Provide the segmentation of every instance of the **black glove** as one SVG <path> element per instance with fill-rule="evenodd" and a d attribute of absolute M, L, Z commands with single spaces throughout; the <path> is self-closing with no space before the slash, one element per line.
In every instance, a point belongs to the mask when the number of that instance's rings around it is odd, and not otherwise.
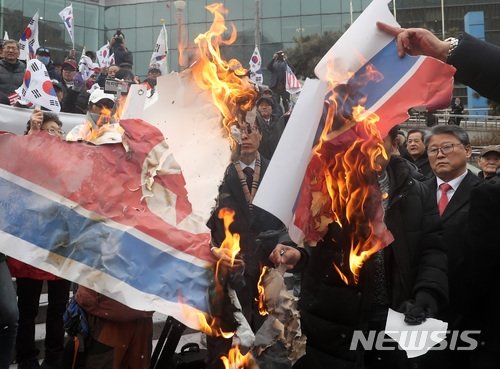
<path fill-rule="evenodd" d="M 415 300 L 405 301 L 400 308 L 400 311 L 405 314 L 405 322 L 410 325 L 418 325 L 423 323 L 427 318 L 431 318 L 437 315 L 438 308 L 438 304 L 436 300 L 433 295 L 429 292 L 425 290 L 421 290 L 416 293 Z"/>

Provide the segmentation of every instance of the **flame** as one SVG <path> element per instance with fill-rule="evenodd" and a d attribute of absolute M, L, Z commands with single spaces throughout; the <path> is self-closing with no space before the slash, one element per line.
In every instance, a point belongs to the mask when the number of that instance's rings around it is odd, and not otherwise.
<path fill-rule="evenodd" d="M 183 300 L 182 296 L 179 296 L 179 300 L 181 304 L 184 317 L 189 321 L 196 321 L 200 327 L 199 329 L 206 334 L 212 336 L 221 336 L 225 338 L 230 338 L 234 336 L 234 332 L 226 332 L 221 329 L 221 322 L 217 317 L 213 317 L 191 308 L 182 302 Z M 225 238 L 218 249 L 228 250 L 231 261 L 231 265 L 234 265 L 234 261 L 240 250 L 240 235 L 237 233 L 232 234 L 229 230 L 230 225 L 234 222 L 235 212 L 234 210 L 227 208 L 219 209 L 218 218 L 223 220 L 225 236 Z M 224 294 L 224 289 L 220 282 L 219 273 L 221 273 L 221 259 L 216 263 L 215 276 L 216 274 L 215 282 L 216 280 L 215 290 L 216 294 Z"/>
<path fill-rule="evenodd" d="M 231 260 L 231 265 L 234 265 L 234 261 L 237 254 L 241 251 L 240 244 L 240 235 L 237 233 L 232 234 L 229 230 L 229 226 L 234 222 L 235 211 L 231 209 L 227 208 L 220 209 L 218 214 L 218 218 L 223 220 L 225 236 L 225 238 L 221 244 L 220 248 L 230 250 Z"/>
<path fill-rule="evenodd" d="M 259 280 L 257 285 L 258 289 L 259 296 L 258 297 L 258 304 L 259 314 L 263 316 L 270 314 L 268 313 L 265 301 L 265 289 L 263 285 L 263 278 L 267 272 L 268 271 L 268 267 L 264 266 L 260 275 Z"/>
<path fill-rule="evenodd" d="M 227 332 L 223 331 L 220 327 L 220 323 L 218 319 L 205 314 L 198 310 L 193 308 L 185 303 L 182 294 L 179 294 L 178 298 L 181 307 L 181 311 L 185 321 L 193 322 L 193 324 L 197 323 L 200 331 L 208 335 L 216 337 L 217 336 L 221 336 L 227 339 L 234 337 L 234 332 Z"/>
<path fill-rule="evenodd" d="M 124 108 L 125 96 L 119 96 L 113 109 L 110 109 L 105 106 L 102 107 L 97 121 L 95 126 L 87 120 L 80 130 L 80 137 L 89 142 L 92 142 L 109 131 L 118 131 L 122 135 L 125 133 L 122 127 L 118 125 L 111 125 L 111 123 L 117 123 L 120 121 Z"/>
<path fill-rule="evenodd" d="M 220 45 L 231 45 L 236 40 L 237 32 L 235 25 L 231 24 L 232 30 L 229 38 L 224 40 L 223 36 L 227 29 L 224 18 L 227 11 L 221 3 L 214 3 L 205 8 L 214 15 L 213 23 L 207 32 L 196 37 L 195 43 L 198 47 L 199 59 L 192 67 L 193 77 L 198 86 L 203 90 L 210 91 L 214 103 L 223 116 L 223 125 L 229 135 L 229 126 L 236 121 L 238 110 L 247 111 L 252 109 L 257 92 L 246 77 L 247 71 L 237 59 L 226 61 L 221 57 Z"/>
<path fill-rule="evenodd" d="M 382 169 L 376 160 L 381 156 L 387 159 L 382 140 L 376 124 L 379 119 L 377 115 L 366 110 L 363 105 L 366 101 L 366 97 L 356 95 L 359 86 L 363 86 L 370 81 L 377 81 L 384 77 L 370 65 L 363 76 L 356 76 L 354 81 L 350 81 L 349 85 L 337 85 L 329 99 L 330 103 L 320 141 L 314 150 L 314 154 L 320 163 L 320 172 L 324 179 L 330 201 L 323 201 L 322 204 L 330 205 L 331 209 L 323 209 L 323 214 L 328 214 L 331 220 L 337 223 L 348 236 L 349 247 L 348 260 L 349 270 L 345 271 L 344 249 L 340 254 L 340 261 L 332 264 L 345 284 L 358 284 L 360 269 L 369 257 L 387 245 L 378 222 L 383 219 L 382 198 L 375 174 Z M 344 132 L 343 140 L 333 140 Z M 345 147 L 348 141 L 350 146 Z"/>
<path fill-rule="evenodd" d="M 227 356 L 222 356 L 221 359 L 224 365 L 224 369 L 248 369 L 253 368 L 258 369 L 258 368 L 250 351 L 247 354 L 243 355 L 240 351 L 238 346 L 234 346 L 236 347 L 231 348 Z"/>

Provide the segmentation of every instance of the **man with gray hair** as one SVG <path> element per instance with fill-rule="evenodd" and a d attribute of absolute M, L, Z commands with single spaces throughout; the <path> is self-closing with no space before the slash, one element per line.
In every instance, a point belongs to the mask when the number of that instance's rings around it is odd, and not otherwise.
<path fill-rule="evenodd" d="M 449 305 L 438 318 L 445 320 L 449 323 L 448 329 L 452 331 L 463 329 L 463 316 L 465 312 L 468 297 L 465 287 L 466 283 L 465 272 L 465 251 L 468 247 L 468 218 L 470 193 L 474 186 L 480 182 L 479 178 L 467 169 L 467 160 L 471 157 L 472 151 L 468 133 L 457 125 L 441 125 L 434 127 L 426 141 L 427 149 L 430 165 L 436 177 L 427 181 L 426 185 L 430 188 L 439 211 L 443 226 L 443 239 L 448 253 Z M 457 351 L 446 350 L 431 352 L 422 358 L 425 369 L 440 368 L 462 368 L 467 360 L 467 351 Z M 431 366 L 435 363 L 439 366 Z M 429 362 L 424 361 L 429 358 Z"/>
<path fill-rule="evenodd" d="M 418 170 L 425 178 L 425 179 L 429 179 L 434 176 L 434 175 L 430 166 L 425 144 L 424 142 L 427 132 L 423 130 L 419 129 L 411 129 L 408 133 L 406 145 L 407 150 L 407 154 L 402 156 L 417 166 Z"/>
<path fill-rule="evenodd" d="M 3 46 L 3 51 L 4 59 L 0 61 L 0 92 L 1 92 L 8 96 L 14 92 L 17 88 L 21 86 L 26 68 L 26 65 L 18 59 L 20 52 L 19 46 L 17 42 L 13 40 L 5 40 Z"/>

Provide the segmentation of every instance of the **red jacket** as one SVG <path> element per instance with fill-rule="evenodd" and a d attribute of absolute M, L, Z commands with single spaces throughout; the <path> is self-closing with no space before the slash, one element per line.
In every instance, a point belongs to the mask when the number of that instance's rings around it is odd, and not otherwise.
<path fill-rule="evenodd" d="M 39 280 L 56 280 L 60 279 L 60 278 L 50 273 L 44 271 L 35 267 L 24 263 L 18 260 L 9 257 L 7 259 L 7 263 L 11 273 L 12 277 L 21 278 L 29 278 Z"/>

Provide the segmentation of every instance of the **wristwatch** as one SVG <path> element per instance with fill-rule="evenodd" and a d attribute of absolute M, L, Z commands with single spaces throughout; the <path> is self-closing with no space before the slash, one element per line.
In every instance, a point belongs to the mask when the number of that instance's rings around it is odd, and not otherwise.
<path fill-rule="evenodd" d="M 451 38 L 447 38 L 445 41 L 449 43 L 448 55 L 447 56 L 449 59 L 452 54 L 457 47 L 459 43 L 460 40 L 458 38 L 450 37 Z"/>

